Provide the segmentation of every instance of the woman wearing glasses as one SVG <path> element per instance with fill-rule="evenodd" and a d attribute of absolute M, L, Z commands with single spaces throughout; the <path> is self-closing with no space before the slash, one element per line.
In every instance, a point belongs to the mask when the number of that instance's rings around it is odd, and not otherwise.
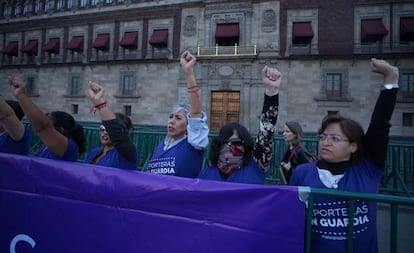
<path fill-rule="evenodd" d="M 265 92 L 264 101 L 260 123 L 260 129 L 257 138 L 253 141 L 247 129 L 239 123 L 230 123 L 221 128 L 218 135 L 211 143 L 209 155 L 209 160 L 212 166 L 204 169 L 199 173 L 199 178 L 219 181 L 245 183 L 258 184 L 264 184 L 267 165 L 272 158 L 273 140 L 278 114 L 278 97 L 281 80 L 281 73 L 276 69 L 265 66 L 262 71 L 262 77 L 264 84 Z"/>
<path fill-rule="evenodd" d="M 328 189 L 336 189 L 346 191 L 370 193 L 377 193 L 385 162 L 390 126 L 390 120 L 394 109 L 398 87 L 398 69 L 383 60 L 371 59 L 370 66 L 372 71 L 383 75 L 384 81 L 383 87 L 375 106 L 368 129 L 365 135 L 360 124 L 353 120 L 339 116 L 328 116 L 322 122 L 319 132 L 319 153 L 321 160 L 307 164 L 299 165 L 294 172 L 289 185 L 306 186 Z M 312 226 L 312 252 L 347 252 L 347 226 L 349 221 L 347 200 L 320 196 L 315 198 L 313 207 Z M 353 252 L 378 252 L 376 222 L 376 202 L 356 201 L 353 221 L 354 227 L 353 235 L 354 239 L 354 247 Z"/>
<path fill-rule="evenodd" d="M 102 120 L 102 124 L 100 127 L 100 137 L 102 145 L 104 146 L 95 148 L 90 151 L 85 159 L 85 163 L 117 168 L 123 169 L 136 170 L 138 165 L 138 154 L 135 146 L 130 139 L 129 130 L 132 126 L 132 123 L 129 117 L 123 114 L 119 113 L 114 114 L 103 99 L 104 89 L 103 87 L 93 82 L 89 82 L 86 90 L 93 104 L 93 112 L 99 111 Z"/>

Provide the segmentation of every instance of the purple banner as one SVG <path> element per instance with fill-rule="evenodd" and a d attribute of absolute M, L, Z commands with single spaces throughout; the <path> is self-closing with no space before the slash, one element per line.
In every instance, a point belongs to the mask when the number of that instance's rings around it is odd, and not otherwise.
<path fill-rule="evenodd" d="M 303 252 L 304 244 L 305 204 L 299 200 L 297 187 L 252 185 L 209 181 L 151 174 L 98 166 L 14 155 L 0 153 L 0 252 L 33 253 L 57 252 L 61 253 L 88 252 L 110 253 L 119 252 L 250 252 Z"/>

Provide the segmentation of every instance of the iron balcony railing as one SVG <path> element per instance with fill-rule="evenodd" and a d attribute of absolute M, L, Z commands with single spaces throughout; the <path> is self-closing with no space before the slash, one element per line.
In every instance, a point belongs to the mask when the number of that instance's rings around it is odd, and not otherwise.
<path fill-rule="evenodd" d="M 340 54 L 347 55 L 372 54 L 393 54 L 397 53 L 401 54 L 410 53 L 414 53 L 414 42 L 397 42 L 391 43 L 378 41 L 380 42 L 368 43 L 357 43 L 353 44 L 345 43 L 329 43 L 321 45 L 316 43 L 303 44 L 299 45 L 294 45 L 292 44 L 288 46 L 288 53 L 290 56 L 301 55 L 336 55 Z"/>
<path fill-rule="evenodd" d="M 205 57 L 220 56 L 256 56 L 257 54 L 257 47 L 256 45 L 246 46 L 240 46 L 236 44 L 233 46 L 221 46 L 217 45 L 213 47 L 204 47 L 198 46 L 197 49 L 197 56 L 202 56 L 200 57 L 207 56 Z"/>

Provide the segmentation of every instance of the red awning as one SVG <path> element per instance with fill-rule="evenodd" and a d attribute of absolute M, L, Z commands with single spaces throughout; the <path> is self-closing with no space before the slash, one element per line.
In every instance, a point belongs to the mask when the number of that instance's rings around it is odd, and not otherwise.
<path fill-rule="evenodd" d="M 27 53 L 31 53 L 37 55 L 38 45 L 38 40 L 29 40 L 26 45 L 23 46 L 22 51 L 23 52 Z"/>
<path fill-rule="evenodd" d="M 6 47 L 2 50 L 2 53 L 5 54 L 18 57 L 18 41 L 12 41 L 14 42 L 9 42 Z"/>
<path fill-rule="evenodd" d="M 308 38 L 312 38 L 314 37 L 314 33 L 310 22 L 294 22 L 293 25 L 292 34 L 295 39 L 295 37 Z"/>
<path fill-rule="evenodd" d="M 51 53 L 55 53 L 55 54 L 59 53 L 60 42 L 60 38 L 50 38 L 46 45 L 44 45 L 43 50 Z"/>
<path fill-rule="evenodd" d="M 368 20 L 362 20 L 361 23 L 361 41 L 364 42 L 373 42 L 381 40 L 382 38 L 388 34 L 388 30 L 385 27 L 381 19 L 372 19 Z"/>
<path fill-rule="evenodd" d="M 120 45 L 124 47 L 131 48 L 136 48 L 137 46 L 138 36 L 138 32 L 125 32 L 123 37 L 121 41 L 120 40 Z"/>
<path fill-rule="evenodd" d="M 225 24 L 217 24 L 216 28 L 215 37 L 218 38 L 222 38 L 239 37 L 239 24 L 237 23 L 227 23 Z"/>
<path fill-rule="evenodd" d="M 108 50 L 109 48 L 110 39 L 110 35 L 108 34 L 98 34 L 96 38 L 92 44 L 92 47 L 101 50 Z"/>
<path fill-rule="evenodd" d="M 414 17 L 410 17 L 408 18 L 401 18 L 400 21 L 400 38 L 404 41 L 414 41 Z"/>
<path fill-rule="evenodd" d="M 159 30 L 154 30 L 152 34 L 151 38 L 149 42 L 152 46 L 167 46 L 168 44 L 168 29 L 161 29 Z"/>
<path fill-rule="evenodd" d="M 69 49 L 75 51 L 83 51 L 84 45 L 84 36 L 73 36 L 71 40 L 66 47 L 66 49 Z"/>

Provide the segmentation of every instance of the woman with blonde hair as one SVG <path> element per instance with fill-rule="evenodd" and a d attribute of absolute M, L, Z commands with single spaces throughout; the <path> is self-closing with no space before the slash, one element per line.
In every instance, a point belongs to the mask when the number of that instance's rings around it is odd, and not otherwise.
<path fill-rule="evenodd" d="M 281 164 L 285 178 L 287 183 L 289 183 L 291 175 L 292 175 L 294 170 L 299 164 L 311 162 L 312 158 L 309 153 L 306 149 L 301 143 L 303 132 L 301 125 L 298 122 L 292 121 L 285 122 L 283 134 L 284 140 L 288 143 L 289 147 L 285 153 L 283 158 Z"/>

